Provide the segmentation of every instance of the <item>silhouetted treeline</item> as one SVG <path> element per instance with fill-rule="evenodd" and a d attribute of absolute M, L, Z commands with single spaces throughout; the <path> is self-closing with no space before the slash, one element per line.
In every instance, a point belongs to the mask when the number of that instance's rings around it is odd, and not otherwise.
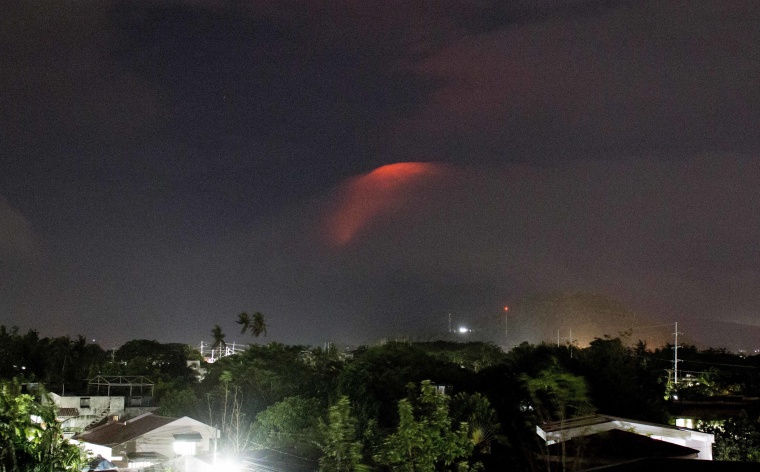
<path fill-rule="evenodd" d="M 188 345 L 134 339 L 114 351 L 105 351 L 81 337 L 41 338 L 33 329 L 25 334 L 0 326 L 0 373 L 1 377 L 43 382 L 50 392 L 86 390 L 86 379 L 98 375 L 144 375 L 155 382 L 159 413 L 172 416 L 188 415 L 219 427 L 224 433 L 220 447 L 239 448 L 269 448 L 292 453 L 317 463 L 325 457 L 332 421 L 344 421 L 339 429 L 353 431 L 354 459 L 380 471 L 391 467 L 392 449 L 404 435 L 400 413 L 404 404 L 422 426 L 432 412 L 426 387 L 448 394 L 443 418 L 450 423 L 452 432 L 465 423 L 473 448 L 463 459 L 471 466 L 482 464 L 488 470 L 507 463 L 516 470 L 534 470 L 542 445 L 535 432 L 535 424 L 567 415 L 596 412 L 639 420 L 668 423 L 668 406 L 674 395 L 700 397 L 722 395 L 760 396 L 760 357 L 728 352 L 722 349 L 699 350 L 691 346 L 679 347 L 679 384 L 674 382 L 672 345 L 651 350 L 641 342 L 632 346 L 621 338 L 594 339 L 586 348 L 569 345 L 523 343 L 506 353 L 492 344 L 443 342 L 393 343 L 344 351 L 278 344 L 252 345 L 244 352 L 219 359 L 213 365 L 202 362 L 203 378 L 186 366 L 188 360 L 200 360 L 200 354 Z M 759 412 L 747 412 L 747 424 L 753 424 Z"/>
<path fill-rule="evenodd" d="M 30 330 L 22 335 L 16 327 L 10 329 L 0 324 L 0 379 L 18 378 L 24 382 L 41 382 L 49 392 L 87 394 L 87 380 L 99 375 L 142 375 L 161 385 L 178 383 L 187 384 L 195 382 L 195 374 L 186 366 L 189 359 L 201 360 L 200 354 L 188 345 L 177 343 L 161 343 L 150 340 L 133 340 L 112 351 L 106 351 L 97 344 L 89 343 L 81 334 L 75 338 L 67 336 L 41 338 L 36 330 Z"/>

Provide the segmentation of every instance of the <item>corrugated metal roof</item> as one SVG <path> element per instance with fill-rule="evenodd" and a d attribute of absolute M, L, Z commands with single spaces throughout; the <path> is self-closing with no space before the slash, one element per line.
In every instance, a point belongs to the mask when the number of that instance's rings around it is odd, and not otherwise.
<path fill-rule="evenodd" d="M 176 418 L 164 417 L 148 413 L 124 422 L 110 422 L 104 425 L 99 426 L 87 432 L 75 436 L 74 439 L 94 444 L 106 446 L 113 446 L 136 438 L 163 426 L 176 421 Z"/>
<path fill-rule="evenodd" d="M 647 425 L 672 430 L 683 431 L 687 429 L 675 426 L 655 423 L 599 414 L 594 414 L 568 419 L 561 421 L 547 422 L 540 425 L 541 429 L 547 432 L 552 432 L 582 427 L 588 427 L 596 425 L 619 421 L 617 422 L 635 423 L 641 425 Z"/>
<path fill-rule="evenodd" d="M 77 417 L 79 416 L 79 412 L 77 408 L 59 408 L 57 416 L 60 418 L 61 417 Z"/>

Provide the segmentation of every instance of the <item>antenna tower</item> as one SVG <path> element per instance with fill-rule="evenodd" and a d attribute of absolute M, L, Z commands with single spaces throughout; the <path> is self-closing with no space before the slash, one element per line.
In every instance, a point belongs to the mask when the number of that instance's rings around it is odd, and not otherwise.
<path fill-rule="evenodd" d="M 683 362 L 678 359 L 678 347 L 679 349 L 678 340 L 678 335 L 683 333 L 678 333 L 678 322 L 675 322 L 675 332 L 673 333 L 674 337 L 674 358 L 673 362 L 674 366 L 674 384 L 677 385 L 678 383 L 678 362 Z"/>

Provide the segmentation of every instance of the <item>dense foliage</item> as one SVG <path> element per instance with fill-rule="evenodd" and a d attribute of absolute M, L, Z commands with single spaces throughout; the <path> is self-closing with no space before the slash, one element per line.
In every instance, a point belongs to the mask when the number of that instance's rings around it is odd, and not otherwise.
<path fill-rule="evenodd" d="M 0 472 L 21 471 L 55 471 L 78 470 L 87 458 L 82 450 L 66 441 L 56 420 L 54 411 L 51 407 L 45 406 L 35 397 L 27 393 L 22 393 L 22 386 L 16 381 L 9 382 L 4 381 L 0 383 Z"/>
<path fill-rule="evenodd" d="M 715 435 L 716 442 L 714 448 L 714 459 L 727 461 L 760 462 L 760 418 L 752 418 L 745 414 L 738 417 L 730 418 L 721 424 L 717 425 L 706 425 L 699 429 Z"/>
<path fill-rule="evenodd" d="M 18 377 L 26 381 L 43 382 L 48 390 L 56 393 L 81 390 L 86 386 L 86 379 L 98 373 L 107 360 L 106 352 L 95 344 L 88 344 L 84 336 L 79 336 L 75 339 L 65 336 L 54 338 L 40 338 L 39 333 L 33 329 L 22 335 L 16 327 L 10 329 L 0 325 L 0 378 L 7 379 Z"/>
<path fill-rule="evenodd" d="M 680 382 L 674 384 L 671 346 L 650 350 L 642 343 L 632 345 L 626 337 L 596 339 L 587 347 L 521 344 L 506 353 L 491 344 L 446 342 L 390 343 L 345 351 L 278 344 L 253 344 L 243 352 L 218 359 L 212 364 L 203 363 L 204 377 L 187 367 L 187 360 L 200 360 L 200 354 L 189 346 L 145 340 L 133 340 L 108 353 L 81 338 L 42 338 L 33 330 L 25 334 L 0 326 L 0 377 L 24 383 L 37 381 L 67 392 L 86 389 L 86 378 L 96 375 L 144 375 L 156 383 L 155 397 L 161 414 L 173 416 L 189 415 L 221 429 L 220 449 L 235 452 L 266 448 L 306 460 L 322 470 L 499 470 L 507 463 L 513 470 L 529 470 L 546 465 L 536 463 L 542 446 L 535 433 L 535 424 L 596 411 L 646 421 L 667 422 L 673 398 L 703 398 L 718 395 L 760 395 L 760 356 L 741 356 L 715 348 L 702 351 L 690 346 L 680 347 Z M 755 460 L 760 456 L 758 411 L 748 411 L 744 417 L 704 426 L 716 435 L 715 457 L 730 460 Z M 237 321 L 255 337 L 266 334 L 266 325 L 259 316 L 242 314 Z M 223 344 L 224 332 L 214 329 L 214 337 Z"/>

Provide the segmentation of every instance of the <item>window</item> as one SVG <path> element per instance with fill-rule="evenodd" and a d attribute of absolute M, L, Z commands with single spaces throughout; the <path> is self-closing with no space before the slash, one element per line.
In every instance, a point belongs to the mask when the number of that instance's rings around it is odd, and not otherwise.
<path fill-rule="evenodd" d="M 80 398 L 80 408 L 90 408 L 90 398 L 88 397 L 84 397 Z"/>
<path fill-rule="evenodd" d="M 174 450 L 175 454 L 182 456 L 191 455 L 189 456 L 195 455 L 196 451 L 196 443 L 187 441 L 174 441 Z"/>
<path fill-rule="evenodd" d="M 194 432 L 193 433 L 179 434 L 174 435 L 174 453 L 181 456 L 190 455 L 196 455 L 196 444 L 202 440 L 201 434 Z"/>
<path fill-rule="evenodd" d="M 676 426 L 694 429 L 694 420 L 690 418 L 677 418 L 676 421 Z"/>

